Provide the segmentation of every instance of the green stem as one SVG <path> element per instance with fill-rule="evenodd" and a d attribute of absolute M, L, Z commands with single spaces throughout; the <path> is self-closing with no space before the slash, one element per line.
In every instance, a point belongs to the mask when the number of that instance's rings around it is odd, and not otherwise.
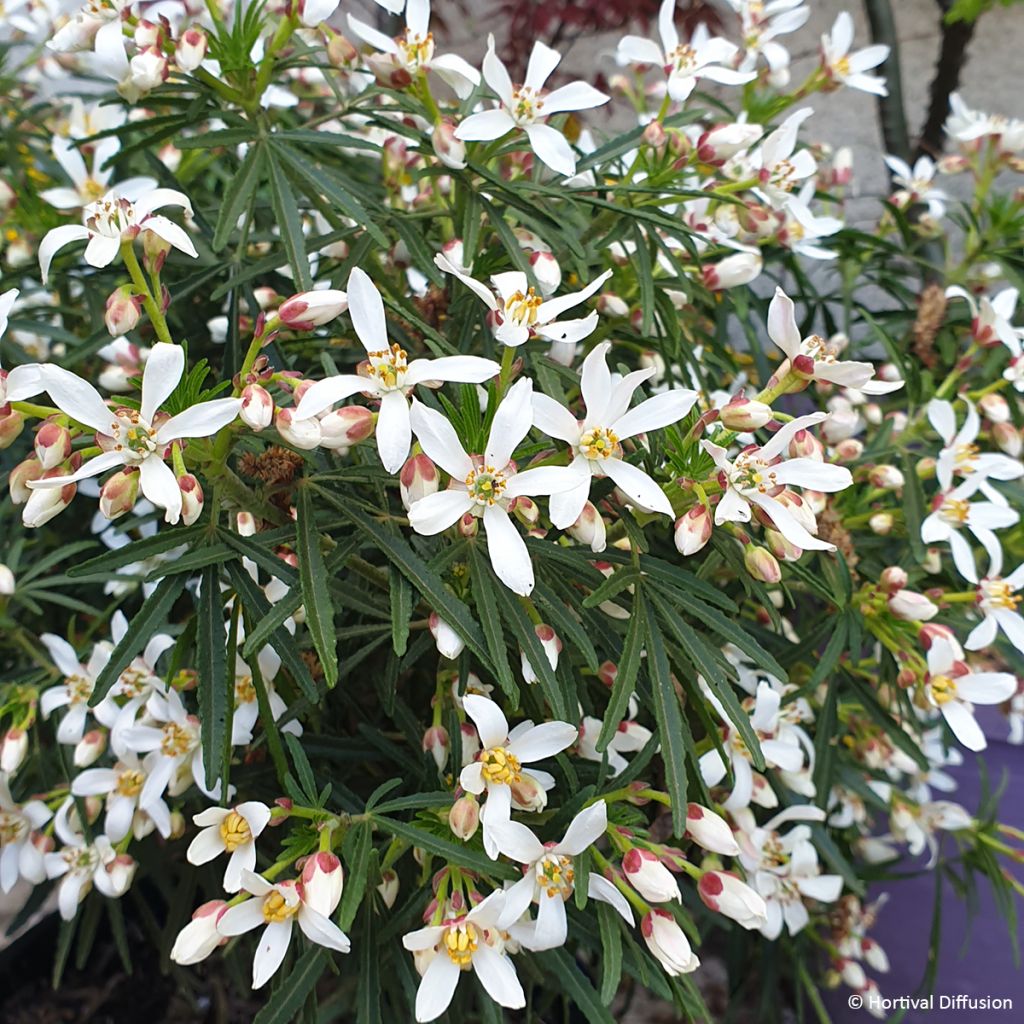
<path fill-rule="evenodd" d="M 142 269 L 135 254 L 132 241 L 124 241 L 121 245 L 121 256 L 132 280 L 134 286 L 143 299 L 143 303 L 152 323 L 157 336 L 160 341 L 169 344 L 174 343 L 169 331 L 166 320 L 158 303 L 152 294 Z"/>

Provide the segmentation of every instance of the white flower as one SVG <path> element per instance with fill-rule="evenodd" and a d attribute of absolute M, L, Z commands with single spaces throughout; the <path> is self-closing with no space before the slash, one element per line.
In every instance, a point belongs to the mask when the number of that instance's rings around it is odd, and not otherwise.
<path fill-rule="evenodd" d="M 517 924 L 533 902 L 538 904 L 537 918 L 529 926 L 517 928 L 514 936 L 528 949 L 538 951 L 561 947 L 567 939 L 567 920 L 565 905 L 575 890 L 575 880 L 572 859 L 591 846 L 604 832 L 607 826 L 607 809 L 604 801 L 600 801 L 576 814 L 560 843 L 542 844 L 526 826 L 512 820 L 492 826 L 496 842 L 501 853 L 523 865 L 524 877 L 506 890 L 504 908 L 498 920 L 498 928 L 509 929 Z M 634 920 L 628 904 L 619 891 L 599 875 L 592 873 L 588 876 L 588 896 L 613 905 L 630 925 Z"/>
<path fill-rule="evenodd" d="M 473 278 L 442 254 L 436 254 L 434 262 L 444 272 L 454 275 L 482 299 L 491 311 L 492 331 L 496 339 L 507 346 L 520 346 L 535 336 L 553 342 L 578 342 L 593 332 L 599 320 L 596 310 L 581 319 L 562 321 L 557 319 L 561 314 L 583 302 L 598 291 L 612 273 L 606 271 L 582 290 L 558 297 L 545 299 L 529 285 L 527 275 L 518 271 L 503 272 L 491 276 L 492 289 Z"/>
<path fill-rule="evenodd" d="M 1024 619 L 1017 609 L 1021 599 L 1016 593 L 1024 587 L 1024 563 L 1006 578 L 1000 575 L 1001 561 L 992 566 L 988 575 L 978 583 L 976 602 L 978 609 L 983 615 L 982 621 L 968 635 L 965 645 L 968 650 L 980 650 L 994 643 L 999 628 L 1019 651 L 1024 652 Z"/>
<path fill-rule="evenodd" d="M 626 36 L 619 43 L 617 53 L 619 61 L 653 65 L 664 69 L 667 75 L 667 87 L 670 98 L 677 102 L 684 102 L 697 86 L 699 79 L 703 78 L 723 84 L 742 84 L 753 80 L 757 75 L 749 70 L 739 71 L 730 66 L 738 52 L 738 47 L 723 38 L 710 37 L 705 25 L 699 25 L 688 43 L 681 43 L 674 21 L 676 0 L 663 0 L 659 13 L 659 31 L 662 45 L 638 36 Z"/>
<path fill-rule="evenodd" d="M 20 401 L 34 396 L 44 389 L 37 364 L 26 364 L 7 371 L 0 368 L 0 408 L 11 401 Z M 19 296 L 19 289 L 10 289 L 0 295 L 0 338 L 6 333 L 10 313 Z"/>
<path fill-rule="evenodd" d="M 415 1002 L 415 1020 L 421 1024 L 434 1020 L 447 1010 L 462 974 L 472 969 L 489 996 L 500 1005 L 512 1009 L 522 1008 L 526 1004 L 525 995 L 504 945 L 497 921 L 503 910 L 505 894 L 496 890 L 466 914 L 406 934 L 401 941 L 409 952 L 433 954 L 420 982 Z"/>
<path fill-rule="evenodd" d="M 172 961 L 184 966 L 200 963 L 219 946 L 229 941 L 217 931 L 217 924 L 227 907 L 226 900 L 212 900 L 199 906 L 193 913 L 190 921 L 179 933 L 169 954 Z"/>
<path fill-rule="evenodd" d="M 1018 460 L 1000 453 L 980 453 L 976 443 L 981 425 L 980 418 L 973 403 L 966 399 L 967 415 L 963 426 L 957 432 L 955 412 L 951 403 L 941 399 L 931 399 L 927 408 L 928 419 L 945 444 L 936 461 L 936 477 L 943 492 L 952 489 L 954 474 L 964 477 L 966 482 L 959 487 L 967 496 L 980 490 L 993 502 L 1006 505 L 1006 500 L 1001 493 L 987 483 L 989 478 L 1004 481 L 1017 479 L 1024 474 L 1024 465 Z"/>
<path fill-rule="evenodd" d="M 186 854 L 190 864 L 203 865 L 226 851 L 230 856 L 224 872 L 223 884 L 226 891 L 235 893 L 241 889 L 243 872 L 253 872 L 256 864 L 256 840 L 270 822 L 271 812 L 267 806 L 257 801 L 249 801 L 231 808 L 211 807 L 193 816 L 193 823 L 203 828 L 192 841 Z"/>
<path fill-rule="evenodd" d="M 482 749 L 476 761 L 462 769 L 459 781 L 463 789 L 475 795 L 487 792 L 487 800 L 481 814 L 485 850 L 492 859 L 496 859 L 499 848 L 492 830 L 494 826 L 509 821 L 515 789 L 526 780 L 545 791 L 553 787 L 554 779 L 544 771 L 523 768 L 525 764 L 553 756 L 573 743 L 577 736 L 576 727 L 556 720 L 536 725 L 529 721 L 521 723 L 510 733 L 506 718 L 496 703 L 482 696 L 467 694 L 463 699 L 465 710 L 477 728 Z"/>
<path fill-rule="evenodd" d="M 798 139 L 799 128 L 813 112 L 812 108 L 803 108 L 791 114 L 769 135 L 753 158 L 753 172 L 759 181 L 758 189 L 774 208 L 781 209 L 790 199 L 790 194 L 798 183 L 811 177 L 815 172 L 817 165 L 812 153 L 805 148 L 794 153 Z"/>
<path fill-rule="evenodd" d="M 487 538 L 489 556 L 498 578 L 515 593 L 526 596 L 534 589 L 534 575 L 528 549 L 509 515 L 510 506 L 517 497 L 549 494 L 568 485 L 563 467 L 540 467 L 517 473 L 511 459 L 516 447 L 529 431 L 532 423 L 532 382 L 525 377 L 512 386 L 496 410 L 484 454 L 472 457 L 466 453 L 452 426 L 444 416 L 414 400 L 411 417 L 413 428 L 425 454 L 453 477 L 449 489 L 422 497 L 409 508 L 409 524 L 420 534 L 433 536 L 450 527 L 468 513 L 481 518 Z"/>
<path fill-rule="evenodd" d="M 989 672 L 975 673 L 957 656 L 957 652 L 945 638 L 935 637 L 927 653 L 928 673 L 925 683 L 925 692 L 930 703 L 940 710 L 947 724 L 961 743 L 973 752 L 983 750 L 987 745 L 985 738 L 974 717 L 972 704 L 998 704 L 1007 700 L 1017 691 L 1017 679 L 1012 674 Z"/>
<path fill-rule="evenodd" d="M 1010 119 L 1000 114 L 990 114 L 968 108 L 959 93 L 955 92 L 950 95 L 950 112 L 944 127 L 945 132 L 958 142 L 972 142 L 987 136 L 996 137 L 1001 152 L 1017 152 L 1024 144 L 1024 121 L 1017 119 Z"/>
<path fill-rule="evenodd" d="M 783 88 L 788 82 L 789 54 L 783 46 L 775 41 L 778 36 L 796 31 L 806 23 L 810 16 L 810 8 L 803 6 L 804 0 L 726 0 L 741 17 L 741 36 L 745 52 L 740 65 L 740 70 L 749 70 L 756 66 L 758 55 L 763 55 L 770 70 L 770 83 Z"/>
<path fill-rule="evenodd" d="M 792 369 L 799 377 L 832 383 L 845 388 L 852 388 L 869 395 L 887 394 L 903 386 L 903 381 L 889 381 L 873 380 L 874 367 L 871 363 L 839 360 L 838 353 L 826 340 L 815 334 L 802 339 L 796 320 L 794 302 L 777 287 L 769 309 L 767 324 L 769 337 L 784 352 L 791 362 Z"/>
<path fill-rule="evenodd" d="M 43 854 L 34 841 L 34 833 L 50 820 L 52 813 L 42 801 L 31 800 L 23 804 L 15 803 L 10 792 L 7 777 L 4 773 L 0 773 L 0 864 L 0 891 L 7 893 L 13 889 L 20 877 L 35 885 L 47 878 Z"/>
<path fill-rule="evenodd" d="M 950 491 L 936 496 L 932 503 L 933 511 L 922 521 L 921 538 L 927 545 L 945 541 L 949 543 L 954 563 L 959 573 L 970 582 L 978 583 L 977 570 L 971 545 L 961 532 L 965 528 L 982 544 L 992 562 L 1001 561 L 1001 545 L 993 530 L 1014 526 L 1019 520 L 1019 515 L 1014 509 L 990 502 L 972 502 L 968 500 L 974 493 L 974 486 L 969 481 Z"/>
<path fill-rule="evenodd" d="M 258 699 L 251 669 L 241 656 L 236 654 L 234 689 L 235 709 L 232 719 L 232 745 L 243 746 L 252 742 L 254 729 L 259 717 Z M 265 645 L 257 656 L 257 662 L 267 694 L 267 700 L 273 721 L 277 722 L 289 709 L 272 682 L 280 667 L 280 658 L 272 647 Z M 279 728 L 281 732 L 301 737 L 303 731 L 302 724 L 295 718 Z M 294 629 L 293 623 L 289 628 Z"/>
<path fill-rule="evenodd" d="M 536 156 L 555 172 L 567 176 L 576 174 L 576 162 L 571 146 L 562 133 L 544 122 L 547 118 L 558 113 L 590 109 L 608 102 L 610 97 L 582 81 L 575 81 L 550 92 L 544 92 L 544 85 L 560 61 L 562 55 L 540 42 L 535 42 L 529 61 L 524 85 L 514 87 L 506 67 L 496 55 L 494 39 L 492 34 L 488 39 L 488 50 L 483 62 L 483 79 L 500 100 L 500 107 L 470 115 L 457 125 L 455 136 L 462 141 L 489 141 L 497 139 L 518 128 L 524 131 Z"/>
<path fill-rule="evenodd" d="M 64 677 L 63 683 L 44 691 L 40 698 L 40 709 L 45 720 L 59 707 L 68 707 L 58 727 L 56 736 L 58 743 L 74 745 L 81 741 L 83 735 L 96 678 L 108 661 L 111 648 L 109 644 L 103 643 L 95 645 L 87 664 L 82 665 L 69 642 L 54 634 L 44 633 L 40 638 L 55 665 Z M 106 715 L 102 706 L 92 710 L 99 720 L 110 727 L 113 723 L 113 718 Z"/>
<path fill-rule="evenodd" d="M 74 474 L 33 481 L 29 487 L 57 487 L 122 466 L 139 467 L 141 491 L 153 504 L 165 509 L 165 522 L 176 523 L 181 515 L 182 499 L 176 476 L 164 460 L 171 445 L 180 439 L 211 436 L 236 418 L 241 403 L 237 398 L 226 398 L 200 403 L 168 418 L 160 415 L 161 407 L 178 385 L 185 368 L 184 351 L 177 345 L 159 343 L 153 347 L 144 369 L 140 407 L 137 411 L 126 407 L 113 410 L 90 384 L 71 372 L 53 364 L 45 364 L 40 368 L 45 388 L 56 405 L 74 420 L 94 430 L 103 453 L 87 461 Z"/>
<path fill-rule="evenodd" d="M 120 150 L 120 142 L 116 136 L 106 136 L 91 143 L 92 153 L 91 157 L 92 171 L 88 170 L 80 150 L 71 139 L 64 136 L 55 136 L 52 143 L 53 155 L 72 182 L 73 187 L 58 187 L 41 192 L 39 197 L 59 210 L 72 210 L 82 208 L 103 198 L 108 192 L 108 185 L 114 169 L 103 166 Z M 117 187 L 117 194 L 129 200 L 158 188 L 155 179 L 142 176 L 124 180 Z"/>
<path fill-rule="evenodd" d="M 841 491 L 853 483 L 849 469 L 808 458 L 783 459 L 783 455 L 792 439 L 798 432 L 827 419 L 827 414 L 819 412 L 796 418 L 787 423 L 763 446 L 745 449 L 730 462 L 725 449 L 705 439 L 700 443 L 724 476 L 726 489 L 715 510 L 715 521 L 718 526 L 727 521 L 748 523 L 751 518 L 751 504 L 758 506 L 772 521 L 779 532 L 791 543 L 802 549 L 835 550 L 835 546 L 812 535 L 790 508 L 771 493 L 777 488 L 795 485 L 825 492 Z"/>
<path fill-rule="evenodd" d="M 945 203 L 949 198 L 947 193 L 933 186 L 935 176 L 937 169 L 935 162 L 927 155 L 920 156 L 912 167 L 897 156 L 888 155 L 883 158 L 893 175 L 893 184 L 898 187 L 892 198 L 893 203 L 901 208 L 920 203 L 926 204 L 930 215 L 936 218 L 942 217 L 945 212 Z"/>
<path fill-rule="evenodd" d="M 951 286 L 946 289 L 946 298 L 961 298 L 967 301 L 972 315 L 972 336 L 977 343 L 986 346 L 994 344 L 997 340 L 1003 343 L 1015 358 L 1020 357 L 1024 330 L 1012 324 L 1019 296 L 1016 288 L 1005 288 L 992 297 L 982 296 L 979 300 L 968 291 L 958 286 Z"/>
<path fill-rule="evenodd" d="M 106 796 L 105 832 L 112 842 L 118 843 L 129 833 L 147 777 L 147 772 L 137 755 L 129 751 L 124 751 L 113 768 L 92 768 L 82 772 L 74 778 L 71 789 L 73 796 Z M 171 821 L 169 808 L 159 796 L 148 801 L 145 810 L 162 836 L 167 839 L 171 833 Z"/>
<path fill-rule="evenodd" d="M 82 836 L 68 835 L 65 840 L 66 844 L 60 851 L 45 854 L 44 859 L 47 878 L 61 878 L 58 888 L 58 909 L 63 920 L 70 921 L 76 916 L 78 905 L 94 885 L 100 893 L 109 898 L 118 898 L 126 890 L 120 884 L 120 873 L 116 871 L 117 854 L 107 835 L 100 835 L 90 844 Z"/>
<path fill-rule="evenodd" d="M 299 889 L 294 880 L 273 884 L 249 870 L 243 870 L 241 876 L 242 888 L 254 897 L 228 909 L 217 919 L 217 929 L 223 937 L 240 935 L 266 924 L 254 956 L 252 982 L 253 989 L 261 988 L 278 970 L 288 950 L 295 920 L 308 940 L 322 946 L 345 953 L 351 948 L 348 938 L 334 923 L 302 901 Z"/>
<path fill-rule="evenodd" d="M 293 418 L 300 422 L 314 417 L 335 403 L 361 392 L 380 398 L 381 404 L 376 430 L 378 449 L 384 467 L 391 473 L 397 473 L 407 459 L 412 437 L 409 410 L 409 396 L 416 385 L 444 381 L 480 383 L 496 375 L 501 368 L 496 362 L 478 357 L 460 355 L 434 359 L 420 358 L 408 363 L 407 354 L 396 344 L 389 344 L 383 304 L 380 294 L 368 276 L 358 268 L 353 268 L 348 283 L 348 309 L 354 328 L 368 355 L 367 374 L 347 374 L 330 377 L 316 383 L 304 393 Z"/>
<path fill-rule="evenodd" d="M 38 255 L 43 283 L 47 281 L 51 262 L 55 254 L 66 245 L 82 240 L 89 241 L 83 257 L 90 266 L 104 268 L 113 262 L 123 244 L 130 244 L 144 231 L 151 231 L 172 246 L 194 258 L 199 255 L 185 230 L 165 216 L 154 214 L 154 210 L 173 205 L 182 207 L 191 215 L 192 209 L 189 199 L 179 191 L 163 188 L 156 188 L 138 195 L 133 201 L 114 189 L 83 208 L 83 224 L 57 227 L 48 232 L 39 245 Z"/>
<path fill-rule="evenodd" d="M 581 390 L 586 409 L 586 417 L 580 422 L 564 407 L 550 397 L 538 393 L 533 396 L 534 424 L 545 433 L 571 445 L 572 461 L 565 471 L 568 487 L 553 495 L 550 501 L 551 521 L 558 529 L 565 529 L 578 520 L 587 502 L 593 477 L 609 477 L 631 500 L 646 510 L 674 516 L 671 503 L 659 485 L 650 476 L 624 459 L 621 443 L 625 439 L 675 423 L 686 416 L 696 401 L 697 392 L 685 389 L 674 389 L 661 393 L 630 408 L 633 392 L 656 371 L 653 367 L 632 372 L 620 380 L 614 382 L 605 360 L 612 343 L 602 341 L 584 360 L 581 373 Z"/>
<path fill-rule="evenodd" d="M 851 15 L 843 10 L 837 17 L 830 34 L 822 36 L 821 45 L 822 68 L 829 79 L 852 88 L 882 96 L 889 95 L 883 78 L 864 73 L 883 63 L 889 55 L 889 47 L 882 45 L 873 45 L 851 54 L 850 50 L 853 42 L 854 24 Z"/>
<path fill-rule="evenodd" d="M 644 749 L 653 736 L 650 731 L 630 717 L 622 721 L 603 752 L 598 752 L 596 743 L 602 728 L 601 720 L 589 716 L 583 718 L 580 729 L 578 753 L 584 759 L 600 763 L 607 757 L 609 775 L 614 778 L 629 765 L 623 754 L 637 752 Z"/>
<path fill-rule="evenodd" d="M 454 54 L 435 55 L 433 34 L 429 30 L 430 0 L 407 0 L 405 7 L 406 30 L 394 40 L 349 14 L 348 23 L 353 33 L 376 48 L 381 53 L 368 59 L 371 68 L 381 79 L 399 88 L 422 71 L 432 71 L 448 84 L 460 99 L 466 99 L 480 82 L 480 73 L 462 58 Z"/>

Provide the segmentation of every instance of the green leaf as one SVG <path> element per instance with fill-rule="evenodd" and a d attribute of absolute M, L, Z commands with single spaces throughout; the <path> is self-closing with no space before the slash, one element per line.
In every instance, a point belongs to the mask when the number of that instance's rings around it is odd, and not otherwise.
<path fill-rule="evenodd" d="M 292 270 L 298 291 L 308 291 L 312 289 L 312 282 L 299 209 L 290 184 L 282 168 L 270 151 L 267 155 L 270 172 L 271 198 L 287 260 Z"/>
<path fill-rule="evenodd" d="M 495 596 L 496 590 L 500 586 L 487 559 L 482 556 L 477 543 L 472 543 L 468 546 L 471 575 L 471 585 L 476 608 L 495 670 L 497 679 L 503 691 L 512 701 L 512 710 L 519 706 L 519 694 L 509 661 L 504 631 Z"/>
<path fill-rule="evenodd" d="M 540 961 L 549 972 L 554 974 L 559 980 L 563 991 L 582 1012 L 584 1019 L 590 1024 L 616 1024 L 610 1012 L 573 957 L 563 948 L 556 948 L 540 954 Z"/>
<path fill-rule="evenodd" d="M 903 503 L 904 519 L 909 547 L 914 560 L 919 564 L 923 564 L 927 558 L 927 551 L 921 536 L 921 528 L 925 513 L 925 500 L 920 479 L 917 474 L 915 464 L 909 452 L 903 452 L 902 457 L 902 469 L 905 482 L 903 492 Z"/>
<path fill-rule="evenodd" d="M 389 596 L 391 616 L 393 650 L 398 657 L 402 657 L 407 649 L 413 605 L 413 596 L 411 587 L 406 579 L 393 564 L 389 571 Z"/>
<path fill-rule="evenodd" d="M 643 599 L 642 593 L 638 591 L 628 625 L 622 655 L 618 663 L 616 675 L 612 685 L 611 694 L 596 746 L 599 753 L 604 751 L 616 733 L 619 725 L 625 717 L 630 699 L 634 691 L 645 639 L 646 619 L 646 603 Z"/>
<path fill-rule="evenodd" d="M 380 1004 L 380 951 L 375 939 L 375 925 L 372 899 L 364 903 L 359 951 L 359 975 L 356 999 L 356 1024 L 380 1024 L 381 1019 Z"/>
<path fill-rule="evenodd" d="M 304 1003 L 313 991 L 327 964 L 327 954 L 325 948 L 314 945 L 309 948 L 298 961 L 289 975 L 273 994 L 267 1003 L 254 1017 L 253 1024 L 292 1024 L 296 1021 Z"/>
<path fill-rule="evenodd" d="M 610 905 L 603 903 L 596 903 L 601 942 L 602 952 L 600 961 L 602 973 L 600 992 L 601 1001 L 606 1007 L 610 1005 L 618 991 L 622 973 L 622 939 L 618 913 Z"/>
<path fill-rule="evenodd" d="M 686 823 L 687 801 L 686 758 L 684 735 L 688 734 L 688 726 L 684 723 L 680 705 L 661 636 L 653 621 L 648 621 L 647 671 L 651 684 L 655 717 L 657 722 L 663 763 L 665 767 L 667 791 L 671 799 L 674 836 L 680 837 L 684 834 Z"/>
<path fill-rule="evenodd" d="M 171 608 L 181 593 L 189 576 L 183 573 L 177 575 L 165 577 L 145 600 L 137 613 L 130 618 L 127 631 L 111 652 L 108 661 L 97 677 L 89 704 L 94 707 L 105 697 L 122 672 L 140 652 L 148 640 L 161 626 L 165 625 Z"/>
<path fill-rule="evenodd" d="M 133 541 L 118 549 L 112 550 L 67 569 L 67 576 L 75 578 L 106 575 L 119 568 L 162 554 L 180 546 L 189 545 L 198 540 L 205 533 L 206 527 L 200 523 L 192 526 L 162 530 L 152 536 Z"/>
<path fill-rule="evenodd" d="M 372 819 L 377 826 L 392 835 L 403 839 L 455 865 L 490 876 L 510 879 L 516 877 L 514 870 L 509 866 L 497 861 L 493 861 L 482 852 L 473 847 L 449 840 L 432 833 L 403 822 L 373 814 Z"/>
<path fill-rule="evenodd" d="M 211 244 L 212 251 L 219 252 L 224 248 L 253 193 L 263 177 L 265 161 L 265 152 L 263 144 L 258 141 L 251 145 L 238 171 L 231 180 L 231 186 L 228 190 L 218 215 Z M 201 136 L 195 141 L 202 142 L 205 137 Z"/>
<path fill-rule="evenodd" d="M 372 849 L 372 824 L 365 820 L 357 823 L 345 838 L 346 881 L 339 910 L 338 925 L 344 931 L 348 931 L 365 894 L 370 856 Z M 371 937 L 365 936 L 365 942 Z"/>
<path fill-rule="evenodd" d="M 226 790 L 231 747 L 228 720 L 233 688 L 229 683 L 227 669 L 225 621 L 220 595 L 220 575 L 217 566 L 208 566 L 202 571 L 196 634 L 199 716 L 207 788 L 213 789 L 219 777 Z"/>
<path fill-rule="evenodd" d="M 334 608 L 328 585 L 328 578 L 320 545 L 320 534 L 317 528 L 310 485 L 306 482 L 297 488 L 296 509 L 297 513 L 296 532 L 299 572 L 306 616 L 306 624 L 320 660 L 327 686 L 331 688 L 337 683 L 339 671 L 334 620 Z"/>

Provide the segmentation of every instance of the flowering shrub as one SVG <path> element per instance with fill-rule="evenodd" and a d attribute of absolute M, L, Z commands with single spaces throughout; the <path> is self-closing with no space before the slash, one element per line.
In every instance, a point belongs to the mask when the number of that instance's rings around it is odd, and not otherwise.
<path fill-rule="evenodd" d="M 0 886 L 54 888 L 62 925 L 56 974 L 106 914 L 123 957 L 139 916 L 176 966 L 225 957 L 269 994 L 259 1022 L 295 1020 L 323 994 L 360 1020 L 498 1019 L 498 1005 L 561 1020 L 563 1002 L 602 1022 L 621 987 L 641 984 L 695 1018 L 706 1014 L 690 972 L 727 939 L 745 972 L 823 1012 L 817 988 L 842 982 L 861 995 L 876 992 L 887 958 L 868 933 L 877 911 L 866 890 L 919 854 L 966 889 L 986 875 L 1010 916 L 1021 833 L 999 824 L 992 799 L 974 815 L 950 799 L 946 767 L 986 744 L 974 707 L 1002 703 L 1014 741 L 1023 739 L 1020 515 L 1024 330 L 1014 325 L 1022 208 L 994 184 L 1021 170 L 1024 124 L 976 112 L 955 96 L 947 127 L 951 156 L 890 164 L 895 185 L 870 232 L 843 224 L 850 155 L 809 145 L 815 94 L 845 88 L 883 94 L 885 47 L 857 45 L 849 15 L 839 15 L 806 82 L 791 84 L 785 38 L 808 18 L 802 0 L 732 0 L 725 36 L 681 33 L 665 0 L 652 37 L 624 36 L 607 92 L 559 76 L 559 52 L 535 41 L 522 85 L 511 76 L 492 37 L 470 64 L 431 36 L 428 0 L 390 0 L 395 36 L 319 0 L 255 5 L 94 1 L 56 23 L 36 4 L 11 12 L 4 115 L 2 448 L 10 498 L 2 504 Z M 79 94 L 86 73 L 114 91 Z M 608 107 L 636 125 L 615 135 Z"/>

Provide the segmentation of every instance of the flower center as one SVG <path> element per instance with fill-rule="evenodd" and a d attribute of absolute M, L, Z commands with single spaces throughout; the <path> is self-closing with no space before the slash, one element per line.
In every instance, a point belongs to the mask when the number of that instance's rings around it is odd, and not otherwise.
<path fill-rule="evenodd" d="M 1022 598 L 1014 592 L 1014 588 L 1007 582 L 1001 579 L 983 581 L 979 587 L 982 607 L 986 609 L 1000 609 L 1015 610 Z"/>
<path fill-rule="evenodd" d="M 262 906 L 262 913 L 264 920 L 268 923 L 282 923 L 294 915 L 300 909 L 298 900 L 290 904 L 279 890 L 275 889 L 265 897 Z"/>
<path fill-rule="evenodd" d="M 778 486 L 775 472 L 770 469 L 765 462 L 755 457 L 740 454 L 735 461 L 730 479 L 730 483 L 740 491 L 756 491 L 764 493 Z"/>
<path fill-rule="evenodd" d="M 594 460 L 607 458 L 620 452 L 619 440 L 617 436 L 611 429 L 602 427 L 594 427 L 587 430 L 581 435 L 579 443 L 579 450 L 586 458 Z"/>
<path fill-rule="evenodd" d="M 170 757 L 178 757 L 186 754 L 196 746 L 194 732 L 176 723 L 170 722 L 163 725 L 163 737 L 161 743 L 161 750 L 164 755 Z"/>
<path fill-rule="evenodd" d="M 483 778 L 488 782 L 496 784 L 511 784 L 521 780 L 521 762 L 504 747 L 495 747 L 484 751 L 481 755 L 480 760 Z"/>
<path fill-rule="evenodd" d="M 155 440 L 155 431 L 141 416 L 137 409 L 119 408 L 116 414 L 117 418 L 112 422 L 110 435 L 114 440 L 113 451 L 119 452 L 128 461 L 139 462 L 155 452 L 158 446 Z"/>
<path fill-rule="evenodd" d="M 533 122 L 542 116 L 541 111 L 545 103 L 534 89 L 524 86 L 513 90 L 511 105 L 509 111 L 514 120 L 521 124 L 527 124 Z"/>
<path fill-rule="evenodd" d="M 476 927 L 468 921 L 462 921 L 447 928 L 442 941 L 445 949 L 450 959 L 461 968 L 468 968 L 472 962 L 472 958 L 478 947 L 478 933 Z"/>
<path fill-rule="evenodd" d="M 0 811 L 0 846 L 4 846 L 18 842 L 28 834 L 29 830 L 27 821 L 20 813 Z"/>
<path fill-rule="evenodd" d="M 944 675 L 932 677 L 930 681 L 930 692 L 932 700 L 938 705 L 943 705 L 957 698 L 957 689 L 956 684 L 952 678 Z"/>
<path fill-rule="evenodd" d="M 220 835 L 226 849 L 229 853 L 251 842 L 253 837 L 249 824 L 245 818 L 236 811 L 231 811 L 224 819 L 220 827 Z"/>
<path fill-rule="evenodd" d="M 138 696 L 145 692 L 148 685 L 150 676 L 149 672 L 141 668 L 130 666 L 119 676 L 119 686 L 121 695 L 131 698 Z"/>
<path fill-rule="evenodd" d="M 838 77 L 842 78 L 850 75 L 851 71 L 850 61 L 848 56 L 844 56 L 834 61 L 832 65 L 833 73 Z"/>
<path fill-rule="evenodd" d="M 87 198 L 90 202 L 101 199 L 105 192 L 105 186 L 92 177 L 88 177 L 82 184 L 81 189 L 81 194 Z"/>
<path fill-rule="evenodd" d="M 943 503 L 940 510 L 940 516 L 946 522 L 956 527 L 966 524 L 970 515 L 970 507 L 969 502 L 963 499 L 946 498 Z"/>
<path fill-rule="evenodd" d="M 538 320 L 538 310 L 543 301 L 531 286 L 525 294 L 521 291 L 517 291 L 506 300 L 505 307 L 505 312 L 508 317 L 522 326 L 533 326 Z"/>
<path fill-rule="evenodd" d="M 397 344 L 393 344 L 387 349 L 369 354 L 370 370 L 370 375 L 378 380 L 384 388 L 391 390 L 401 388 L 407 368 L 407 353 Z"/>
<path fill-rule="evenodd" d="M 964 475 L 972 474 L 976 469 L 975 462 L 980 450 L 977 445 L 972 443 L 964 443 L 956 446 L 954 450 L 954 464 L 957 471 Z"/>
<path fill-rule="evenodd" d="M 127 797 L 133 797 L 138 796 L 142 789 L 145 779 L 145 775 L 141 770 L 135 769 L 127 769 L 119 773 L 116 784 L 116 791 L 119 795 Z"/>
<path fill-rule="evenodd" d="M 421 36 L 407 29 L 403 36 L 399 37 L 396 41 L 402 62 L 410 71 L 416 70 L 421 66 L 429 62 L 433 55 L 434 49 L 434 43 L 432 33 Z"/>
<path fill-rule="evenodd" d="M 85 226 L 92 232 L 106 237 L 120 239 L 123 233 L 128 231 L 135 226 L 136 218 L 133 204 L 124 198 L 116 197 L 112 199 L 101 199 L 86 208 Z"/>
<path fill-rule="evenodd" d="M 546 891 L 549 897 L 559 896 L 566 901 L 573 892 L 574 882 L 574 871 L 571 858 L 563 855 L 547 854 L 536 865 L 536 876 L 537 884 Z"/>
<path fill-rule="evenodd" d="M 235 693 L 236 703 L 241 704 L 253 703 L 257 698 L 255 687 L 251 675 L 246 675 L 236 678 L 235 686 Z"/>
<path fill-rule="evenodd" d="M 86 703 L 92 695 L 94 686 L 93 680 L 80 675 L 74 675 L 66 678 L 66 687 L 71 699 L 72 704 Z"/>
<path fill-rule="evenodd" d="M 491 506 L 497 503 L 505 489 L 507 482 L 504 475 L 492 466 L 484 466 L 479 469 L 472 470 L 465 480 L 470 497 L 479 505 Z"/>
<path fill-rule="evenodd" d="M 681 44 L 674 49 L 669 55 L 670 68 L 677 74 L 685 73 L 690 71 L 695 67 L 696 59 L 696 52 L 693 47 L 687 44 Z"/>

